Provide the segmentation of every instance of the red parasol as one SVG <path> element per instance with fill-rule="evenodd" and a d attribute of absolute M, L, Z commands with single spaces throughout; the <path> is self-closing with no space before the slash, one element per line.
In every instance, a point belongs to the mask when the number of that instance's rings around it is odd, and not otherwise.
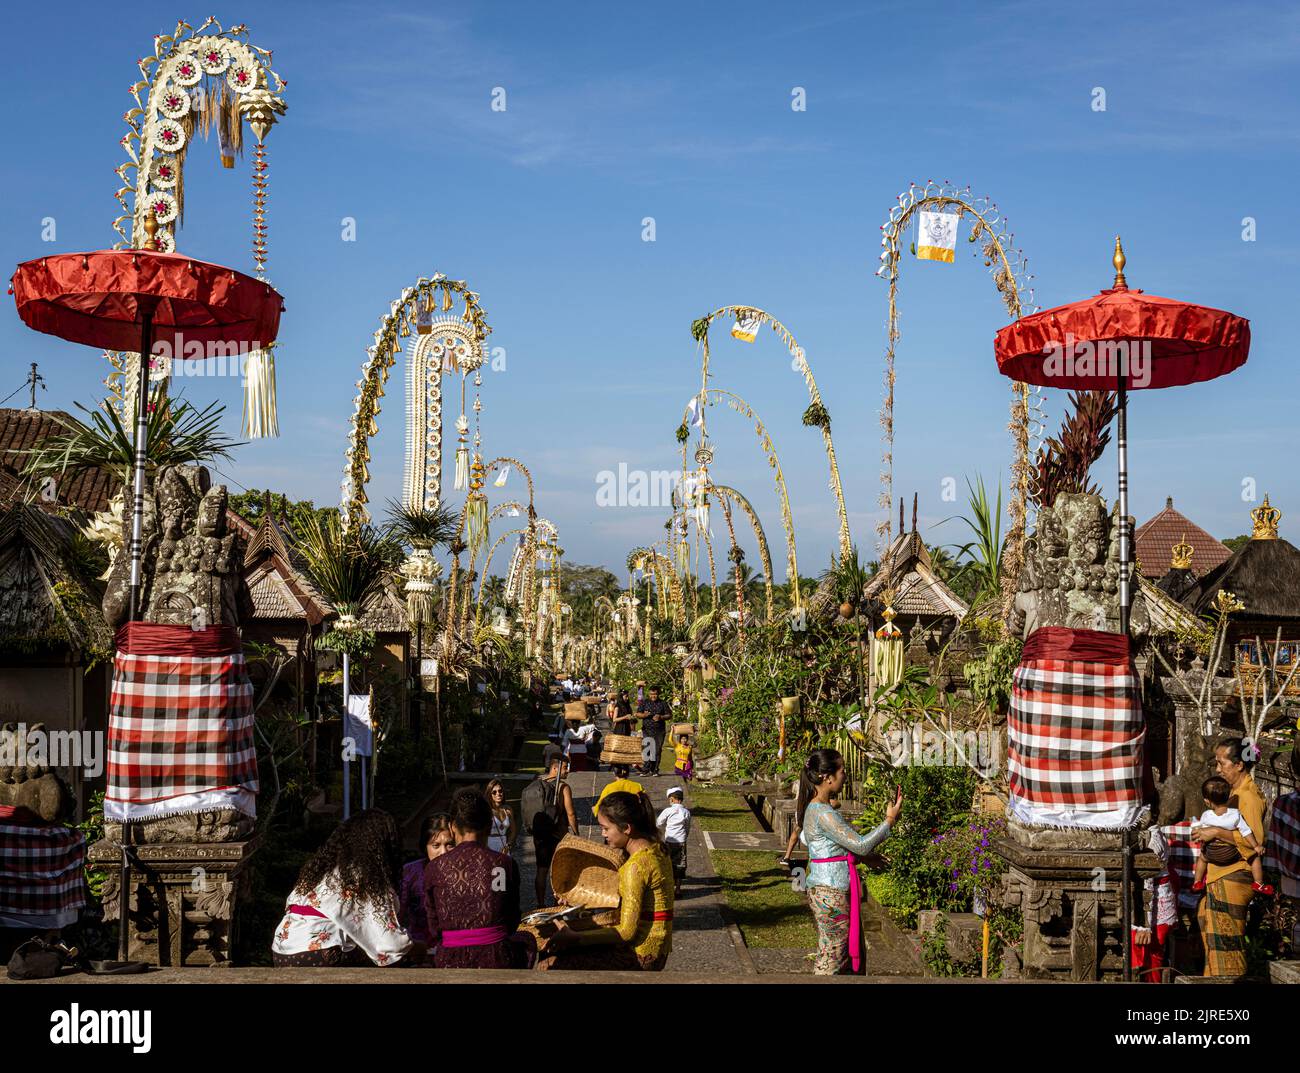
<path fill-rule="evenodd" d="M 19 265 L 10 284 L 21 319 L 34 330 L 105 349 L 140 353 L 134 456 L 134 511 L 133 515 L 130 618 L 134 620 L 138 604 L 145 464 L 147 449 L 148 357 L 160 343 L 173 357 L 190 356 L 192 344 L 221 344 L 221 355 L 267 347 L 276 340 L 283 298 L 265 282 L 215 264 L 147 248 L 102 251 L 44 256 Z M 151 214 L 144 223 L 150 237 L 157 226 Z"/>
<path fill-rule="evenodd" d="M 1125 256 L 1118 235 L 1113 260 L 1116 271 L 1113 287 L 1089 299 L 1026 316 L 1001 329 L 995 337 L 995 352 L 1000 372 L 1014 379 L 1042 386 L 1091 390 L 1118 390 L 1117 445 L 1119 468 L 1118 492 L 1120 517 L 1120 598 L 1121 632 L 1128 634 L 1130 542 L 1127 523 L 1127 393 L 1128 389 L 1165 388 L 1209 380 L 1233 371 L 1247 360 L 1250 341 L 1249 321 L 1227 312 L 1128 289 L 1124 274 Z"/>
<path fill-rule="evenodd" d="M 1128 389 L 1164 388 L 1211 380 L 1232 371 L 1247 361 L 1250 341 L 1249 321 L 1223 311 L 1130 290 L 1124 277 L 1125 256 L 1117 235 L 1113 261 L 1116 271 L 1113 287 L 1092 298 L 1027 316 L 999 330 L 994 342 L 999 371 L 1016 380 L 1048 387 L 1117 391 L 1118 504 L 1120 520 L 1120 634 L 1129 632 L 1131 539 L 1128 531 L 1127 396 Z M 1125 979 L 1131 979 L 1130 851 L 1125 832 L 1122 883 Z"/>
<path fill-rule="evenodd" d="M 180 255 L 141 250 L 107 250 L 41 257 L 19 265 L 11 282 L 19 315 L 30 328 L 71 341 L 110 350 L 133 352 L 141 345 L 143 316 L 152 314 L 152 345 L 165 341 L 171 354 L 182 356 L 180 346 L 193 342 L 256 349 L 276 340 L 283 300 L 267 283 L 226 268 Z"/>
<path fill-rule="evenodd" d="M 1119 354 L 1110 343 L 1149 343 L 1150 376 L 1129 374 L 1129 389 L 1174 387 L 1213 379 L 1231 372 L 1246 362 L 1250 343 L 1249 321 L 1230 313 L 1131 290 L 1122 282 L 1122 271 L 1116 286 L 1092 298 L 1033 314 L 1004 327 L 996 334 L 995 349 L 1000 372 L 1014 379 L 1043 386 L 1089 390 L 1114 390 L 1118 376 L 1106 357 Z M 1141 351 L 1133 359 L 1146 360 Z"/>

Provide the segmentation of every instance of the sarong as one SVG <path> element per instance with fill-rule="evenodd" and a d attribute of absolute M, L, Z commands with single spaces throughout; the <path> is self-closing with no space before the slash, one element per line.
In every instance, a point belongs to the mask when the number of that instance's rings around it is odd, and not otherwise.
<path fill-rule="evenodd" d="M 1300 880 L 1300 792 L 1291 792 L 1276 799 L 1272 807 L 1266 840 L 1265 867 L 1273 869 L 1294 880 Z"/>
<path fill-rule="evenodd" d="M 850 965 L 850 891 L 826 886 L 809 887 L 808 895 L 818 933 L 818 948 L 813 970 L 815 975 L 838 975 L 848 973 Z"/>
<path fill-rule="evenodd" d="M 85 840 L 81 831 L 55 824 L 47 824 L 25 809 L 0 806 L 0 919 L 6 926 L 18 927 L 30 920 L 30 927 L 47 928 L 62 927 L 75 921 L 79 911 L 86 903 L 84 874 Z"/>
<path fill-rule="evenodd" d="M 1251 888 L 1252 876 L 1248 868 L 1241 868 L 1207 884 L 1204 897 L 1198 912 L 1198 919 L 1206 960 L 1204 975 L 1208 977 L 1240 977 L 1246 975 L 1245 932 L 1248 906 L 1253 893 Z"/>

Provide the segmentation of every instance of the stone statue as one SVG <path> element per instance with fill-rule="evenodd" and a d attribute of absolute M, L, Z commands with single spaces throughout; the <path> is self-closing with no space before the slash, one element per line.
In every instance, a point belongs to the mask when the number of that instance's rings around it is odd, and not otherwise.
<path fill-rule="evenodd" d="M 226 519 L 227 492 L 224 485 L 212 486 L 207 468 L 198 465 L 164 466 L 146 490 L 143 528 L 142 582 L 138 618 L 145 622 L 201 628 L 218 625 L 238 626 L 243 617 L 252 613 L 252 602 L 242 575 L 244 544 L 238 533 L 230 532 Z M 123 550 L 115 557 L 107 581 L 103 609 L 110 628 L 117 629 L 129 615 L 131 510 L 124 511 Z"/>
<path fill-rule="evenodd" d="M 242 570 L 245 550 L 241 536 L 227 525 L 227 491 L 224 485 L 213 486 L 207 468 L 197 465 L 162 466 L 146 490 L 143 526 L 142 581 L 138 619 L 144 622 L 201 629 L 210 626 L 236 626 L 254 610 Z M 143 843 L 192 842 L 226 842 L 248 837 L 253 830 L 253 819 L 232 809 L 214 809 L 135 824 L 136 840 Z M 129 615 L 131 512 L 129 508 L 124 511 L 123 550 L 115 557 L 108 576 L 103 607 L 110 628 L 117 629 Z M 120 825 L 110 822 L 105 827 L 106 837 L 115 842 L 120 836 Z"/>
<path fill-rule="evenodd" d="M 16 723 L 0 724 L 0 805 L 26 808 L 48 823 L 63 819 L 71 802 L 71 795 L 58 776 L 43 759 L 35 759 L 30 747 L 31 740 L 47 735 L 45 724 L 28 725 Z"/>
<path fill-rule="evenodd" d="M 1024 639 L 1040 627 L 1053 626 L 1119 632 L 1119 557 L 1117 513 L 1108 513 L 1100 496 L 1082 493 L 1060 493 L 1052 507 L 1039 509 L 1035 532 L 1026 539 L 1024 559 L 1013 609 L 1012 626 Z M 1145 603 L 1136 597 L 1138 584 L 1136 571 L 1132 572 L 1130 633 L 1140 636 L 1146 634 L 1148 619 Z"/>

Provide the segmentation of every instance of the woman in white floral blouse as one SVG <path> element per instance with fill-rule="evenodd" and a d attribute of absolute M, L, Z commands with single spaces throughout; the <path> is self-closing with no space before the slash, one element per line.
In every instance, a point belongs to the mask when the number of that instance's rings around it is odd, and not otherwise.
<path fill-rule="evenodd" d="M 391 816 L 375 808 L 361 812 L 339 826 L 302 869 L 294 889 L 286 901 L 286 912 L 272 941 L 273 964 L 277 967 L 364 965 L 392 966 L 420 950 L 398 922 L 397 886 L 401 863 L 396 826 Z"/>

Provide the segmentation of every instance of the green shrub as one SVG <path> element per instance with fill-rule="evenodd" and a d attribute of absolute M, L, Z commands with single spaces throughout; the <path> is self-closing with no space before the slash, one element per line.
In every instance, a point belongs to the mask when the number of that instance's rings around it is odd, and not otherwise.
<path fill-rule="evenodd" d="M 869 768 L 865 789 L 866 806 L 858 824 L 863 831 L 872 829 L 883 820 L 885 808 L 893 798 L 895 786 L 901 786 L 904 796 L 903 815 L 879 850 L 889 861 L 886 873 L 894 888 L 891 896 L 897 908 L 890 913 L 901 926 L 915 927 L 917 909 L 936 908 L 952 911 L 969 911 L 969 896 L 951 890 L 951 874 L 939 863 L 932 862 L 927 853 L 934 837 L 967 820 L 977 781 L 975 775 L 966 767 L 915 766 L 893 769 L 876 764 Z"/>

